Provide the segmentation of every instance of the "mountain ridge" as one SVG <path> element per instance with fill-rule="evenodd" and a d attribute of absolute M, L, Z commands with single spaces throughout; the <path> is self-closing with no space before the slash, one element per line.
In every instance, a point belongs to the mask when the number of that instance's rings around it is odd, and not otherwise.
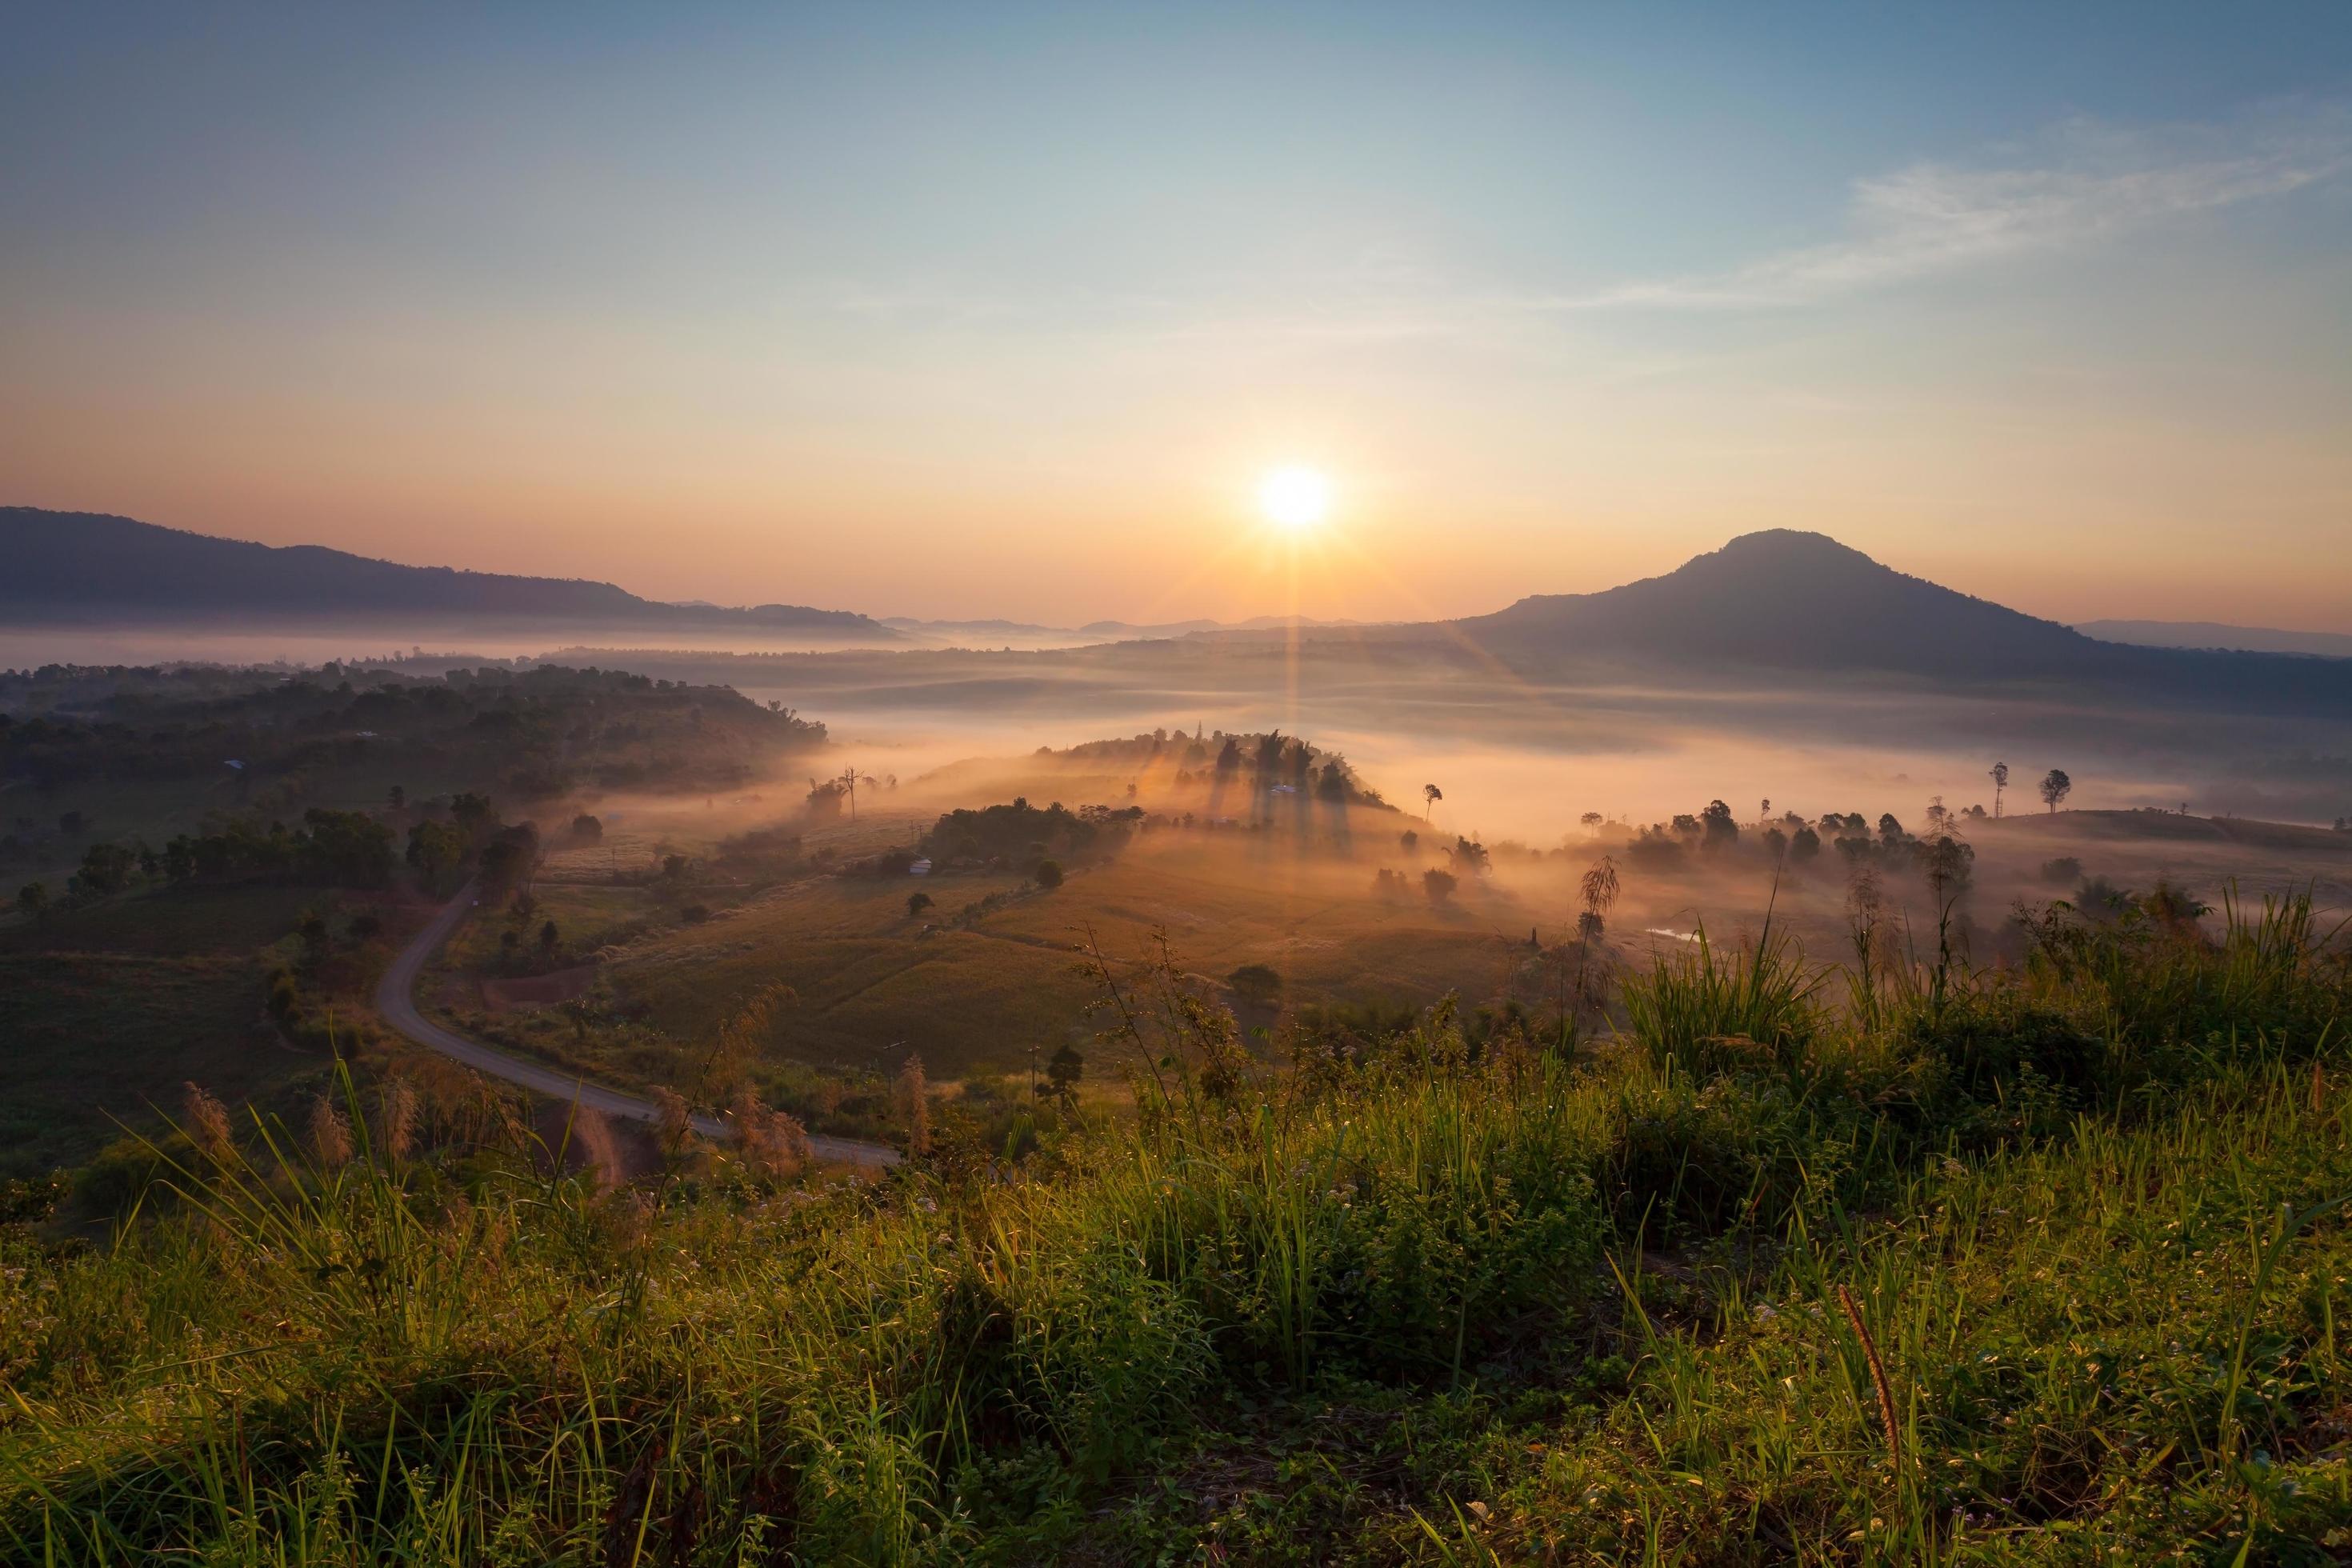
<path fill-rule="evenodd" d="M 400 617 L 808 631 L 862 641 L 896 642 L 898 634 L 862 614 L 779 604 L 738 607 L 667 604 L 643 598 L 609 583 L 407 565 L 313 544 L 275 546 L 203 534 L 111 514 L 0 506 L 0 556 L 10 567 L 0 578 L 0 616 L 22 624 L 110 619 L 202 621 L 229 617 L 286 620 L 315 616 Z"/>

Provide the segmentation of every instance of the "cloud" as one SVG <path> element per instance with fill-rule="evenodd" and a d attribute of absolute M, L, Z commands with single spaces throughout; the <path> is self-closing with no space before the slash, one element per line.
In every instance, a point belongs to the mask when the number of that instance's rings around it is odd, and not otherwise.
<path fill-rule="evenodd" d="M 1549 309 L 1730 309 L 1798 305 L 1843 293 L 1932 276 L 2011 257 L 2062 249 L 2313 185 L 2352 168 L 2352 117 L 2341 103 L 2300 108 L 2238 127 L 2129 131 L 2083 120 L 2067 123 L 2030 146 L 1973 166 L 1927 162 L 1854 183 L 1843 238 L 1772 254 L 1722 272 L 1629 282 L 1588 294 L 1542 300 Z"/>

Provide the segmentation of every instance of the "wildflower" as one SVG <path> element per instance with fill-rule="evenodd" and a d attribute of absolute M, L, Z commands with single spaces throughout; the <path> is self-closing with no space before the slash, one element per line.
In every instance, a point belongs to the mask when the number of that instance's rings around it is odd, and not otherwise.
<path fill-rule="evenodd" d="M 379 1109 L 380 1123 L 379 1142 L 388 1159 L 396 1161 L 406 1158 L 414 1148 L 417 1110 L 417 1099 L 415 1089 L 404 1079 L 394 1077 L 386 1080 L 382 1091 Z"/>
<path fill-rule="evenodd" d="M 313 1157 L 323 1169 L 340 1168 L 352 1157 L 352 1144 L 349 1126 L 341 1111 L 328 1094 L 321 1093 L 314 1099 L 309 1123 L 309 1138 Z"/>
<path fill-rule="evenodd" d="M 204 1156 L 216 1165 L 226 1164 L 234 1152 L 229 1119 L 224 1103 L 194 1081 L 184 1084 L 184 1119 L 186 1131 L 193 1144 Z"/>

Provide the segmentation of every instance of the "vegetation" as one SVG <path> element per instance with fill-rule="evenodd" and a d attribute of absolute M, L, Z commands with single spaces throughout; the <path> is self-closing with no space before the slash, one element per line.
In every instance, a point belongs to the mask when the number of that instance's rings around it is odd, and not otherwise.
<path fill-rule="evenodd" d="M 1133 1112 L 1066 1115 L 1083 1060 L 1071 1051 L 1018 1128 L 951 1114 L 908 1057 L 897 1092 L 912 1163 L 879 1187 L 791 1186 L 790 1124 L 755 1117 L 718 1148 L 677 1132 L 664 1173 L 610 1191 L 484 1100 L 419 1144 L 415 1101 L 345 1085 L 297 1134 L 266 1115 L 241 1132 L 194 1099 L 144 1217 L 94 1251 L 35 1227 L 44 1194 L 20 1192 L 0 1289 L 0 1541 L 29 1562 L 122 1562 L 170 1552 L 235 1562 L 1249 1561 L 2322 1561 L 2352 1524 L 2338 1329 L 2352 1267 L 2345 960 L 2304 900 L 2222 910 L 2217 935 L 2158 900 L 2100 921 L 2056 906 L 2035 918 L 2031 964 L 1999 975 L 1877 963 L 1839 985 L 1772 940 L 1631 977 L 1621 1033 L 1570 1058 L 1503 1016 L 1316 1016 L 1279 1073 L 1253 1065 L 1231 1019 L 1162 955 L 1138 974 L 1096 957 L 1102 1060 L 1125 1068 Z"/>

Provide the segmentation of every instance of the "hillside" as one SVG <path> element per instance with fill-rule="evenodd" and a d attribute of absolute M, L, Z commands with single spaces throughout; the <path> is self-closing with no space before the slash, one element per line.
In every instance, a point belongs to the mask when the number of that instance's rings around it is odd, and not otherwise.
<path fill-rule="evenodd" d="M 19 624 L 115 620 L 304 619 L 321 616 L 646 626 L 805 630 L 836 639 L 894 641 L 897 634 L 864 615 L 775 604 L 740 608 L 655 603 L 606 583 L 408 566 L 314 545 L 275 547 L 170 529 L 116 515 L 0 507 L 0 555 L 10 566 L 0 581 L 0 619 Z"/>

